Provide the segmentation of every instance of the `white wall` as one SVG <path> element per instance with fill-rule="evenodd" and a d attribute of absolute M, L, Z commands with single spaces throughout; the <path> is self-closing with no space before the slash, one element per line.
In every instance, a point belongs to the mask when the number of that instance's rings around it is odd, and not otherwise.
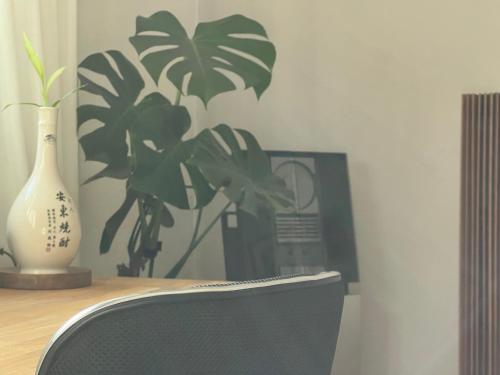
<path fill-rule="evenodd" d="M 456 375 L 458 371 L 458 263 L 460 94 L 472 91 L 498 91 L 500 87 L 500 49 L 496 48 L 500 27 L 497 17 L 500 7 L 499 1 L 433 0 L 410 1 L 400 0 L 318 0 L 314 1 L 222 0 L 192 1 L 152 1 L 86 0 L 79 3 L 79 53 L 82 58 L 92 52 L 113 47 L 127 50 L 133 55 L 126 38 L 133 33 L 135 15 L 148 15 L 159 9 L 170 9 L 185 23 L 194 23 L 197 18 L 208 20 L 236 13 L 242 13 L 261 22 L 278 48 L 278 58 L 271 87 L 258 104 L 251 92 L 230 94 L 213 99 L 207 114 L 193 100 L 189 104 L 198 109 L 198 126 L 223 122 L 252 130 L 265 148 L 347 152 L 349 157 L 355 221 L 362 282 L 362 368 L 365 375 Z M 99 274 L 113 274 L 115 263 L 127 260 L 123 251 L 126 231 L 122 232 L 111 255 L 97 257 L 98 239 L 104 222 L 121 200 L 121 183 L 102 181 L 83 188 L 81 194 L 85 234 L 81 260 Z M 193 257 L 183 275 L 217 278 L 224 274 L 216 227 L 211 238 Z M 174 232 L 165 233 L 163 240 L 170 253 L 162 255 L 160 263 L 171 262 L 187 240 L 191 216 L 181 216 Z M 83 162 L 81 172 L 86 177 L 96 168 Z"/>
<path fill-rule="evenodd" d="M 458 240 L 460 93 L 474 89 L 491 90 L 499 86 L 500 73 L 490 65 L 499 54 L 493 50 L 471 53 L 475 42 L 498 27 L 487 20 L 470 27 L 465 26 L 468 19 L 487 10 L 478 11 L 468 2 L 453 3 L 430 1 L 311 1 L 278 2 L 221 0 L 201 3 L 211 17 L 238 12 L 259 19 L 266 27 L 278 48 L 278 57 L 272 86 L 259 105 L 248 95 L 235 95 L 215 100 L 210 110 L 211 123 L 222 121 L 252 129 L 266 148 L 348 152 L 361 276 L 362 336 L 362 374 L 379 375 L 458 374 Z"/>

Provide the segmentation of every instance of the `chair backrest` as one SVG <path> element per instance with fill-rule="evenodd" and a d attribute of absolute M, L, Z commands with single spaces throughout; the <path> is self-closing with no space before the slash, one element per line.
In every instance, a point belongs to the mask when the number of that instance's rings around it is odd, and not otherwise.
<path fill-rule="evenodd" d="M 345 290 L 339 273 L 327 272 L 316 275 L 221 284 L 176 291 L 158 292 L 121 298 L 98 304 L 77 314 L 56 333 L 47 347 L 39 363 L 37 375 L 183 375 L 187 374 L 220 375 L 238 374 L 268 375 L 329 375 L 337 341 Z"/>

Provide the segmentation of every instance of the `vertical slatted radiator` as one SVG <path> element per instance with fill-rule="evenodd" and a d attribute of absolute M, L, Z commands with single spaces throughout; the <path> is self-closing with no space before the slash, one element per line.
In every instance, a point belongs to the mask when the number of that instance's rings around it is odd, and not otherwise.
<path fill-rule="evenodd" d="M 500 200 L 500 94 L 467 94 L 462 97 L 462 145 L 461 186 L 460 275 L 460 375 L 500 375 L 500 305 L 499 271 L 500 249 Z"/>

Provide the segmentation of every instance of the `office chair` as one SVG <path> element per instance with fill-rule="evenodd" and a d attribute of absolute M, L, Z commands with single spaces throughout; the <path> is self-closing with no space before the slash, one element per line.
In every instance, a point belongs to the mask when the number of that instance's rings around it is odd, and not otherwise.
<path fill-rule="evenodd" d="M 329 375 L 336 346 L 343 304 L 344 288 L 340 273 L 326 272 L 315 275 L 279 278 L 201 286 L 179 291 L 163 291 L 114 299 L 93 306 L 81 312 L 64 324 L 51 340 L 40 359 L 36 375 L 186 375 L 190 374 L 211 375 Z"/>

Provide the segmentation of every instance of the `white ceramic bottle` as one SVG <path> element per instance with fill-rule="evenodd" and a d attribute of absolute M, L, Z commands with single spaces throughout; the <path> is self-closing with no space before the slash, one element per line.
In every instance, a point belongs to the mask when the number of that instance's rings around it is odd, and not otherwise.
<path fill-rule="evenodd" d="M 7 238 L 10 249 L 13 253 L 18 265 L 20 272 L 37 274 L 50 273 L 63 273 L 77 254 L 81 237 L 81 229 L 79 216 L 75 202 L 73 201 L 63 183 L 58 170 L 57 159 L 56 135 L 58 109 L 51 107 L 41 107 L 38 111 L 38 140 L 36 160 L 32 174 L 13 204 L 10 210 L 7 221 Z"/>

